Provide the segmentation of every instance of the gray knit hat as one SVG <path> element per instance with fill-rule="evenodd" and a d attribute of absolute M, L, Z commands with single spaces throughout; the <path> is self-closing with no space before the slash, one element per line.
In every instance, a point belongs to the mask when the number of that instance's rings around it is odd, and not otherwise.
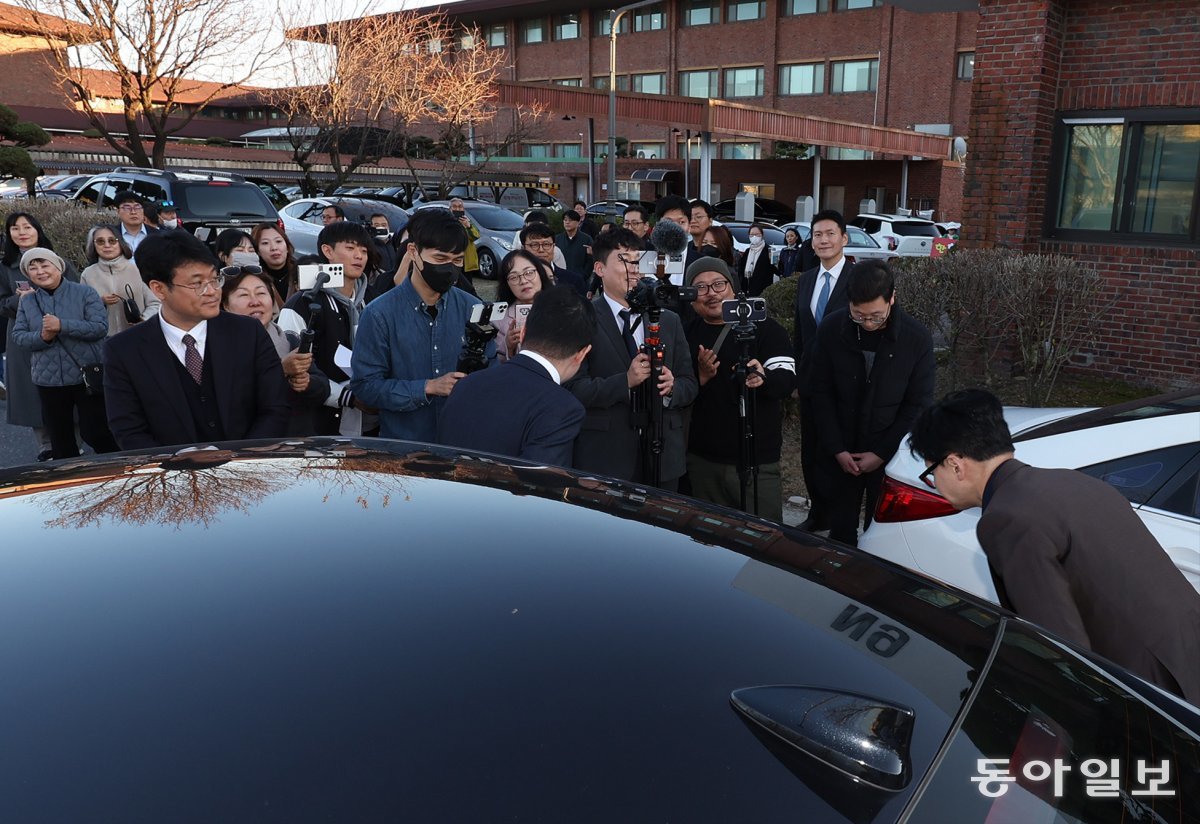
<path fill-rule="evenodd" d="M 41 259 L 47 260 L 54 264 L 58 269 L 60 273 L 64 273 L 66 268 L 63 260 L 59 255 L 48 249 L 40 247 L 35 247 L 24 252 L 21 257 L 19 266 L 21 273 L 28 277 L 28 267 L 31 262 Z"/>
<path fill-rule="evenodd" d="M 737 274 L 730 270 L 729 266 L 721 258 L 705 256 L 697 259 L 687 267 L 684 281 L 686 286 L 691 286 L 695 278 L 701 273 L 714 272 L 721 274 L 730 282 L 734 294 L 740 290 L 740 283 Z"/>

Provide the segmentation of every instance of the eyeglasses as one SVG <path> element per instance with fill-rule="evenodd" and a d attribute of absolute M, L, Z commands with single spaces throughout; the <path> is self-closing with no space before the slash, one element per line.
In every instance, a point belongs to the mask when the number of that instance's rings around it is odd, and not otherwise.
<path fill-rule="evenodd" d="M 115 238 L 109 237 L 97 237 L 93 240 L 95 245 L 118 245 L 119 241 Z"/>
<path fill-rule="evenodd" d="M 934 477 L 935 470 L 944 462 L 944 458 L 928 466 L 918 477 L 925 485 L 932 489 L 936 489 Z"/>
<path fill-rule="evenodd" d="M 704 284 L 694 285 L 698 296 L 702 297 L 711 292 L 712 294 L 717 295 L 723 294 L 730 286 L 729 282 L 725 280 L 721 280 L 710 284 Z"/>
<path fill-rule="evenodd" d="M 524 271 L 510 273 L 507 277 L 507 283 L 514 284 L 520 282 L 527 282 L 531 283 L 537 280 L 538 274 L 536 270 L 522 270 Z"/>
<path fill-rule="evenodd" d="M 198 295 L 202 296 L 211 290 L 220 291 L 226 280 L 226 276 L 224 273 L 231 269 L 244 271 L 245 274 L 257 274 L 262 272 L 258 267 L 234 267 L 225 267 L 215 278 L 195 284 L 177 284 L 173 283 L 169 284 L 170 287 L 179 286 L 190 289 Z M 258 272 L 250 272 L 249 269 L 254 269 Z"/>
<path fill-rule="evenodd" d="M 850 318 L 855 324 L 877 326 L 884 324 L 890 316 L 890 308 L 889 311 L 881 315 L 877 314 L 866 316 L 860 315 L 852 311 L 850 313 Z"/>
<path fill-rule="evenodd" d="M 530 241 L 525 244 L 526 248 L 530 250 L 548 250 L 554 247 L 554 241 L 550 240 L 546 240 L 544 241 Z"/>
<path fill-rule="evenodd" d="M 142 211 L 144 207 L 140 204 L 126 203 L 118 207 L 118 211 L 131 212 Z"/>
<path fill-rule="evenodd" d="M 645 221 L 639 220 L 634 220 L 626 219 L 623 225 L 627 227 L 638 227 L 647 225 Z"/>

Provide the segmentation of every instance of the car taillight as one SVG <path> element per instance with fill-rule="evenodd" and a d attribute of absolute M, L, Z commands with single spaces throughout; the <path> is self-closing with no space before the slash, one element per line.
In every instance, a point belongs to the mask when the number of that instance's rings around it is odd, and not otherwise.
<path fill-rule="evenodd" d="M 888 247 L 889 250 L 894 251 L 898 248 L 899 242 L 898 238 L 894 236 L 885 236 L 885 240 L 887 241 Z"/>
<path fill-rule="evenodd" d="M 284 223 L 281 218 L 278 218 L 276 223 L 278 231 L 282 235 L 286 237 L 286 232 Z"/>
<path fill-rule="evenodd" d="M 935 493 L 902 483 L 885 474 L 874 516 L 874 521 L 891 523 L 911 521 L 951 515 L 958 511 L 943 498 Z"/>

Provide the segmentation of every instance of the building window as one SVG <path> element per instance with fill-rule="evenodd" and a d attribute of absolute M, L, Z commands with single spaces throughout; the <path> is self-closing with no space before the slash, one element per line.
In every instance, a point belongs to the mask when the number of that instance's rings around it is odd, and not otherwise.
<path fill-rule="evenodd" d="M 597 9 L 592 12 L 594 24 L 594 30 L 595 36 L 604 37 L 609 37 L 611 30 L 611 17 L 608 11 Z M 626 14 L 622 16 L 618 26 L 618 35 L 627 34 L 630 29 L 630 15 Z"/>
<path fill-rule="evenodd" d="M 957 55 L 957 62 L 956 77 L 960 80 L 972 80 L 974 72 L 975 52 L 962 52 Z"/>
<path fill-rule="evenodd" d="M 666 75 L 662 73 L 648 73 L 646 74 L 636 74 L 632 75 L 632 91 L 647 94 L 666 94 Z"/>
<path fill-rule="evenodd" d="M 443 44 L 441 40 L 436 38 L 433 38 L 427 41 L 426 46 L 428 53 L 433 54 L 437 54 L 443 52 Z"/>
<path fill-rule="evenodd" d="M 633 21 L 633 31 L 638 32 L 660 30 L 665 29 L 665 12 L 662 5 L 656 5 L 637 10 L 634 14 Z"/>
<path fill-rule="evenodd" d="M 733 142 L 731 143 L 721 143 L 721 159 L 736 160 L 757 160 L 761 158 L 761 143 L 755 142 Z"/>
<path fill-rule="evenodd" d="M 601 75 L 593 77 L 592 84 L 594 88 L 607 91 L 609 88 L 609 75 Z M 630 75 L 617 75 L 617 91 L 630 91 Z"/>
<path fill-rule="evenodd" d="M 629 149 L 631 156 L 641 159 L 656 159 L 663 158 L 665 153 L 665 143 L 659 142 L 634 142 L 630 144 Z"/>
<path fill-rule="evenodd" d="M 540 158 L 542 159 L 551 157 L 551 148 L 550 144 L 544 143 L 527 143 L 525 146 L 525 156 L 531 158 Z"/>
<path fill-rule="evenodd" d="M 582 157 L 581 143 L 563 143 L 561 144 L 556 144 L 554 148 L 556 157 L 577 159 Z"/>
<path fill-rule="evenodd" d="M 581 78 L 561 78 L 559 79 L 550 80 L 552 84 L 571 87 L 579 87 L 583 84 Z"/>
<path fill-rule="evenodd" d="M 506 46 L 507 41 L 505 24 L 492 24 L 486 31 L 487 42 L 490 47 L 501 48 Z"/>
<path fill-rule="evenodd" d="M 844 11 L 874 8 L 881 5 L 881 0 L 835 0 L 835 11 Z"/>
<path fill-rule="evenodd" d="M 716 98 L 720 96 L 717 87 L 717 70 L 700 70 L 698 71 L 683 71 L 679 73 L 680 95 L 689 97 L 708 98 Z"/>
<path fill-rule="evenodd" d="M 878 59 L 832 62 L 832 72 L 831 93 L 871 92 L 876 90 L 878 77 Z"/>
<path fill-rule="evenodd" d="M 699 26 L 716 24 L 720 22 L 720 0 L 683 0 L 683 26 Z"/>
<path fill-rule="evenodd" d="M 578 15 L 574 13 L 568 13 L 555 16 L 553 34 L 555 40 L 568 40 L 580 38 L 580 28 Z"/>
<path fill-rule="evenodd" d="M 823 147 L 822 154 L 827 160 L 871 160 L 874 156 L 872 152 L 865 150 L 840 147 Z"/>
<path fill-rule="evenodd" d="M 522 41 L 526 44 L 534 44 L 544 42 L 546 38 L 545 25 L 545 21 L 539 18 L 522 21 Z"/>
<path fill-rule="evenodd" d="M 764 72 L 763 67 L 726 68 L 724 75 L 724 98 L 757 97 L 763 95 L 763 84 Z"/>
<path fill-rule="evenodd" d="M 692 139 L 684 141 L 684 140 L 677 141 L 676 148 L 676 156 L 681 159 L 696 160 L 700 159 L 701 153 L 700 141 L 697 137 Z"/>
<path fill-rule="evenodd" d="M 812 95 L 824 93 L 824 64 L 820 63 L 813 64 L 789 65 L 780 66 L 779 95 Z"/>
<path fill-rule="evenodd" d="M 823 13 L 827 12 L 829 8 L 828 0 L 785 0 L 782 6 L 784 16 L 796 16 L 808 14 Z"/>
<path fill-rule="evenodd" d="M 736 22 L 762 19 L 765 15 L 765 0 L 729 0 L 726 13 L 726 22 Z"/>
<path fill-rule="evenodd" d="M 1134 111 L 1125 117 L 1065 119 L 1060 123 L 1059 142 L 1063 156 L 1051 233 L 1062 237 L 1075 233 L 1110 233 L 1200 243 L 1200 223 L 1196 215 L 1197 192 L 1200 187 L 1200 111 L 1192 110 L 1182 123 L 1177 113 L 1144 115 Z"/>

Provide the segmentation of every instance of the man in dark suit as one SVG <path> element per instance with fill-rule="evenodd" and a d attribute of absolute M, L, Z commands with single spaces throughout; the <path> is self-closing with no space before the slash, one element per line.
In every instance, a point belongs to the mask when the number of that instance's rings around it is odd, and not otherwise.
<path fill-rule="evenodd" d="M 826 489 L 829 480 L 821 477 L 817 455 L 818 435 L 812 407 L 811 376 L 818 327 L 825 314 L 845 308 L 847 304 L 845 282 L 842 276 L 846 263 L 843 251 L 849 240 L 843 215 L 835 210 L 824 210 L 814 215 L 810 239 L 820 264 L 801 273 L 798 282 L 794 321 L 794 344 L 800 405 L 801 441 L 801 466 L 809 499 L 809 515 L 798 527 L 810 531 L 828 529 L 830 505 Z"/>
<path fill-rule="evenodd" d="M 919 416 L 911 438 L 911 449 L 928 467 L 923 476 L 956 508 L 984 507 L 975 531 L 989 562 L 1002 604 L 1075 644 L 1099 653 L 1147 680 L 1200 706 L 1200 595 L 1189 584 L 1122 495 L 1105 482 L 1074 470 L 1034 468 L 1014 459 L 1014 448 L 999 399 L 984 390 L 964 390 L 948 395 Z"/>
<path fill-rule="evenodd" d="M 819 327 L 811 378 L 812 407 L 819 440 L 817 462 L 828 497 L 831 538 L 852 545 L 857 545 L 859 514 L 865 500 L 865 525 L 869 526 L 882 482 L 884 465 L 893 457 L 918 415 L 932 402 L 936 367 L 930 331 L 895 304 L 894 276 L 887 262 L 870 260 L 855 265 L 845 276 L 849 307 L 827 315 Z"/>
<path fill-rule="evenodd" d="M 562 253 L 564 261 L 564 267 L 569 271 L 581 273 L 591 270 L 591 249 L 593 242 L 592 236 L 581 231 L 579 227 L 581 223 L 580 215 L 572 210 L 563 210 L 563 223 L 564 231 L 554 237 L 555 244 Z"/>
<path fill-rule="evenodd" d="M 584 417 L 584 406 L 561 384 L 574 376 L 590 350 L 595 321 L 593 307 L 568 287 L 558 286 L 537 293 L 523 329 L 522 351 L 501 365 L 472 373 L 458 383 L 439 417 L 439 442 L 451 446 L 511 456 L 542 464 L 571 467 L 574 443 Z"/>
<path fill-rule="evenodd" d="M 201 242 L 183 230 L 155 232 L 140 245 L 134 258 L 143 279 L 162 304 L 158 315 L 107 340 L 104 352 L 104 386 L 109 428 L 122 449 L 285 436 L 290 418 L 288 392 L 278 354 L 261 323 L 254 319 L 221 312 L 223 276 L 216 271 L 216 260 Z"/>
<path fill-rule="evenodd" d="M 663 489 L 675 489 L 686 468 L 686 446 L 682 408 L 692 404 L 698 393 L 698 383 L 693 371 L 687 343 L 677 314 L 665 309 L 660 318 L 663 359 L 657 387 L 643 386 L 652 373 L 649 357 L 642 349 L 646 337 L 643 318 L 630 310 L 626 294 L 638 284 L 641 243 L 630 230 L 618 229 L 602 234 L 594 244 L 595 268 L 604 290 L 593 302 L 596 318 L 592 349 L 569 388 L 584 405 L 587 413 L 575 446 L 574 465 L 578 468 L 636 482 L 650 483 L 643 466 L 644 450 L 638 422 L 634 420 L 633 396 L 646 404 L 661 404 L 663 431 L 659 484 Z"/>

